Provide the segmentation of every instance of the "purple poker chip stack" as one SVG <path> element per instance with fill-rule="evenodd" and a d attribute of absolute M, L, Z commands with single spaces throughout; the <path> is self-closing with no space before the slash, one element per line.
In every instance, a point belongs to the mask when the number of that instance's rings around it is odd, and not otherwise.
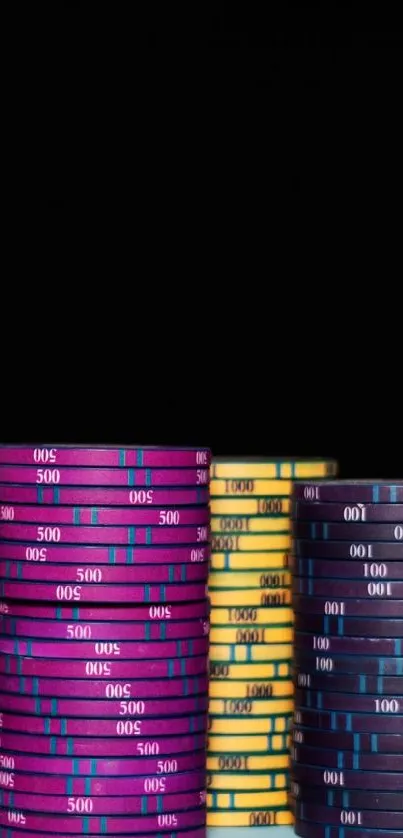
<path fill-rule="evenodd" d="M 367 481 L 296 482 L 293 494 L 293 602 L 295 617 L 294 679 L 295 689 L 295 711 L 292 735 L 290 800 L 294 812 L 296 834 L 305 838 L 403 838 L 403 482 Z"/>
<path fill-rule="evenodd" d="M 41 445 L 0 445 L 0 833 L 9 838 L 34 838 L 40 835 L 149 836 L 204 838 L 206 819 L 206 738 L 208 723 L 209 602 L 207 592 L 210 549 L 209 470 L 211 452 L 204 448 L 190 448 Z"/>

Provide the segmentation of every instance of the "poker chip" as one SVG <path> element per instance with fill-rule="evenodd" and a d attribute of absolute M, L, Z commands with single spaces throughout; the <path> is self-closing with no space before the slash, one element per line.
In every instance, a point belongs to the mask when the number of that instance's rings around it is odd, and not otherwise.
<path fill-rule="evenodd" d="M 295 685 L 293 663 L 294 618 L 292 604 L 294 582 L 290 566 L 291 528 L 291 493 L 294 479 L 333 477 L 337 471 L 336 462 L 329 460 L 305 460 L 301 458 L 213 458 L 210 469 L 211 553 L 209 581 L 210 614 L 209 723 L 207 761 L 209 776 L 209 792 L 207 802 L 207 826 L 246 827 L 292 824 L 292 813 L 286 791 L 288 773 Z M 237 785 L 238 772 L 249 780 Z"/>
<path fill-rule="evenodd" d="M 130 446 L 0 445 L 0 832 L 9 838 L 39 835 L 170 835 L 199 838 L 206 834 L 206 742 L 209 725 L 209 618 L 208 579 L 210 556 L 209 468 L 211 457 L 209 449 Z"/>
<path fill-rule="evenodd" d="M 289 802 L 295 818 L 295 833 L 303 838 L 395 838 L 403 832 L 403 548 L 403 482 L 369 481 L 304 481 L 295 482 L 292 501 L 293 554 L 289 563 L 293 573 L 294 641 L 293 675 L 295 707 L 292 725 Z"/>

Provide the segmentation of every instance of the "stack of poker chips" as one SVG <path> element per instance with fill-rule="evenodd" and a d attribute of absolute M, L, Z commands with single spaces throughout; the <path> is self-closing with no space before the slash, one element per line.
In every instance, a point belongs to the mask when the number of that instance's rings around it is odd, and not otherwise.
<path fill-rule="evenodd" d="M 335 462 L 244 458 L 227 460 L 215 458 L 211 469 L 212 559 L 209 587 L 211 605 L 210 660 L 210 716 L 208 750 L 208 826 L 242 827 L 291 824 L 292 818 L 287 798 L 290 734 L 293 706 L 292 660 L 293 618 L 291 603 L 291 578 L 288 563 L 291 538 L 290 497 L 293 478 L 325 476 L 336 472 Z"/>
<path fill-rule="evenodd" d="M 295 720 L 292 733 L 291 803 L 295 813 L 295 832 L 304 838 L 403 838 L 403 483 L 356 481 L 322 483 L 316 481 L 296 485 L 293 509 L 294 554 L 292 560 L 294 574 L 293 599 L 295 614 Z"/>
<path fill-rule="evenodd" d="M 0 789 L 0 834 L 12 838 L 53 835 L 158 835 L 203 838 L 206 820 L 206 735 L 208 720 L 208 612 L 207 582 L 209 563 L 209 451 L 192 449 L 43 446 L 0 446 L 0 587 L 1 603 L 0 666 L 1 756 Z"/>

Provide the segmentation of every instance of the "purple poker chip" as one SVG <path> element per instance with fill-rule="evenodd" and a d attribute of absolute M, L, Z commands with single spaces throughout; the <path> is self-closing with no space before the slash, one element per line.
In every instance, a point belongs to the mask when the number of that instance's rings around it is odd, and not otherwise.
<path fill-rule="evenodd" d="M 34 620 L 5 616 L 0 616 L 0 626 L 3 637 L 16 637 L 25 639 L 34 638 L 40 638 L 56 640 L 74 640 L 81 641 L 90 639 L 94 641 L 164 641 L 188 638 L 207 637 L 209 633 L 209 624 L 208 619 L 202 618 L 177 622 L 165 621 L 158 622 L 152 621 L 142 622 L 92 622 L 73 624 L 67 621 L 45 620 Z"/>
<path fill-rule="evenodd" d="M 8 560 L 0 561 L 0 577 L 7 580 L 56 582 L 65 583 L 76 583 L 82 581 L 87 583 L 110 584 L 131 584 L 166 583 L 176 584 L 206 581 L 208 577 L 209 563 L 165 565 L 117 566 L 87 566 L 51 564 L 47 562 L 43 564 L 31 563 Z"/>
<path fill-rule="evenodd" d="M 351 537 L 349 541 L 322 541 L 310 539 L 301 539 L 299 538 L 294 540 L 293 547 L 294 553 L 299 557 L 309 559 L 342 559 L 350 561 L 361 560 L 370 562 L 379 560 L 392 561 L 399 561 L 403 562 L 403 544 L 396 542 L 355 542 Z"/>
<path fill-rule="evenodd" d="M 0 465 L 0 483 L 23 484 L 46 486 L 50 485 L 63 486 L 122 486 L 131 488 L 146 487 L 204 486 L 209 484 L 209 469 L 205 467 L 197 468 L 126 468 L 59 467 L 52 464 L 44 467 L 43 465 L 37 467 Z"/>
<path fill-rule="evenodd" d="M 305 613 L 296 613 L 294 616 L 294 627 L 298 631 L 337 636 L 376 637 L 386 637 L 403 638 L 403 620 L 395 620 L 386 618 L 380 619 L 366 619 L 362 617 L 352 618 L 343 616 L 313 615 L 309 615 Z"/>
<path fill-rule="evenodd" d="M 24 810 L 28 813 L 35 812 L 43 813 L 64 814 L 116 815 L 129 815 L 136 814 L 145 816 L 155 814 L 159 812 L 180 812 L 206 806 L 206 790 L 202 789 L 169 794 L 113 796 L 86 796 L 75 798 L 70 795 L 38 794 L 4 790 L 0 789 L 0 805 Z"/>
<path fill-rule="evenodd" d="M 384 714 L 364 713 L 353 713 L 349 711 L 341 712 L 332 707 L 329 712 L 310 708 L 305 701 L 304 707 L 304 692 L 299 692 L 294 715 L 294 723 L 301 726 L 314 727 L 325 730 L 345 731 L 354 733 L 387 734 L 402 734 L 402 716 Z M 379 697 L 379 702 L 384 701 L 383 697 Z M 386 704 L 382 705 L 387 709 L 390 704 Z"/>
<path fill-rule="evenodd" d="M 204 731 L 192 735 L 160 736 L 141 738 L 134 735 L 95 738 L 85 737 L 65 737 L 46 735 L 24 734 L 16 731 L 2 730 L 2 748 L 6 751 L 10 751 L 14 758 L 20 752 L 32 755 L 91 757 L 96 758 L 100 757 L 109 759 L 113 757 L 122 758 L 133 757 L 142 758 L 146 755 L 153 755 L 161 757 L 170 756 L 205 749 L 206 743 L 206 735 Z M 138 773 L 145 773 L 140 768 Z M 28 721 L 35 720 L 33 716 Z"/>
<path fill-rule="evenodd" d="M 174 832 L 166 831 L 163 832 L 159 831 L 154 834 L 154 838 L 161 838 L 161 834 L 166 838 L 194 838 L 206 838 L 206 828 L 204 824 L 203 826 L 196 828 L 186 828 L 178 831 L 176 828 Z M 39 838 L 39 834 L 37 831 L 33 832 L 18 827 L 15 829 L 9 826 L 5 835 L 5 838 Z M 135 832 L 135 838 L 148 838 L 149 833 L 143 833 Z M 65 833 L 53 832 L 56 838 L 65 838 Z M 104 833 L 101 835 L 92 834 L 92 838 L 104 838 Z"/>
<path fill-rule="evenodd" d="M 299 746 L 301 745 L 333 751 L 363 751 L 371 753 L 403 753 L 403 734 L 378 734 L 364 733 L 360 734 L 338 731 L 324 731 L 318 728 L 305 727 L 294 725 L 292 732 L 292 740 L 295 745 Z"/>
<path fill-rule="evenodd" d="M 185 735 L 205 731 L 207 727 L 207 715 L 205 711 L 196 715 L 176 717 L 150 718 L 95 719 L 87 718 L 82 719 L 70 718 L 42 717 L 18 715 L 7 712 L 1 712 L 2 731 L 15 731 L 19 733 L 27 731 L 32 735 L 71 737 L 120 737 L 124 738 L 143 737 L 158 737 L 172 735 Z"/>
<path fill-rule="evenodd" d="M 28 504 L 45 505 L 106 506 L 125 506 L 129 507 L 160 506 L 178 506 L 205 505 L 209 503 L 209 492 L 208 487 L 199 486 L 182 488 L 172 487 L 164 489 L 152 487 L 143 488 L 93 487 L 68 487 L 36 485 L 37 486 L 5 484 L 0 484 L 0 504 Z"/>
<path fill-rule="evenodd" d="M 22 602 L 0 602 L 0 615 L 7 615 L 15 617 L 56 620 L 74 622 L 88 622 L 102 620 L 115 622 L 130 621 L 175 621 L 208 617 L 210 609 L 209 602 L 205 599 L 184 604 L 180 603 L 136 605 L 132 606 L 79 606 L 39 605 Z"/>
<path fill-rule="evenodd" d="M 351 505 L 340 503 L 325 503 L 317 502 L 313 503 L 296 501 L 293 510 L 294 518 L 298 520 L 314 522 L 329 522 L 360 523 L 386 522 L 403 523 L 403 504 L 363 504 Z"/>
<path fill-rule="evenodd" d="M 210 560 L 210 546 L 206 544 L 194 545 L 183 545 L 151 547 L 117 547 L 113 546 L 105 547 L 85 545 L 76 546 L 72 545 L 57 545 L 23 544 L 5 541 L 0 543 L 0 559 L 19 560 L 42 565 L 46 563 L 72 563 L 79 566 L 86 564 L 99 565 L 103 564 L 114 565 L 145 565 L 165 564 L 170 565 L 178 563 L 202 563 Z"/>
<path fill-rule="evenodd" d="M 80 602 L 93 602 L 102 604 L 111 603 L 134 603 L 138 604 L 155 603 L 169 603 L 202 600 L 207 598 L 208 593 L 206 584 L 202 583 L 170 585 L 171 584 L 120 585 L 54 584 L 40 582 L 26 583 L 22 581 L 16 581 L 0 580 L 0 598 L 37 601 Z"/>
<path fill-rule="evenodd" d="M 116 797 L 122 795 L 134 796 L 143 795 L 171 795 L 178 792 L 206 790 L 206 773 L 204 769 L 175 774 L 127 777 L 115 776 L 101 778 L 97 776 L 79 777 L 70 775 L 62 776 L 42 774 L 0 771 L 0 787 L 7 789 L 12 783 L 12 790 L 16 792 L 27 792 L 35 794 L 100 797 Z"/>
<path fill-rule="evenodd" d="M 80 836 L 88 834 L 101 836 L 134 833 L 137 838 L 142 833 L 151 832 L 155 835 L 160 832 L 177 831 L 193 827 L 204 826 L 206 822 L 206 807 L 202 805 L 198 808 L 180 812 L 164 813 L 152 815 L 137 816 L 106 817 L 69 814 L 65 816 L 45 813 L 35 813 L 12 808 L 4 808 L 0 810 L 0 823 L 3 827 L 12 826 L 19 836 L 19 828 L 45 833 L 75 834 Z M 8 838 L 7 832 L 5 838 Z"/>
<path fill-rule="evenodd" d="M 290 796 L 295 800 L 313 801 L 322 805 L 333 806 L 346 809 L 376 809 L 396 811 L 403 811 L 403 796 L 395 791 L 389 792 L 353 790 L 342 788 L 321 788 L 316 785 L 311 785 L 304 782 L 292 781 L 290 785 Z"/>
<path fill-rule="evenodd" d="M 141 642 L 121 641 L 117 642 L 107 641 L 89 642 L 84 640 L 80 641 L 74 641 L 28 640 L 17 638 L 0 637 L 0 654 L 18 655 L 27 657 L 52 658 L 56 660 L 73 659 L 77 658 L 87 660 L 93 658 L 100 658 L 109 660 L 119 658 L 134 661 L 139 659 L 144 660 L 171 658 L 187 658 L 193 656 L 206 655 L 209 647 L 209 637 L 204 637 L 185 640 L 181 639 L 158 642 Z"/>
<path fill-rule="evenodd" d="M 0 520 L 5 522 L 47 524 L 61 524 L 73 526 L 140 526 L 163 527 L 198 525 L 209 524 L 210 514 L 207 505 L 177 508 L 173 507 L 124 507 L 120 508 L 114 507 L 109 508 L 101 507 L 84 507 L 37 505 L 26 506 L 22 505 L 8 506 L 0 505 Z"/>
<path fill-rule="evenodd" d="M 375 504 L 379 503 L 394 504 L 392 503 L 403 504 L 403 481 L 392 482 L 388 481 L 348 480 L 313 480 L 309 481 L 297 481 L 293 487 L 293 496 L 294 500 L 312 504 L 319 502 L 348 504 L 353 503 Z"/>
<path fill-rule="evenodd" d="M 344 790 L 348 791 L 365 789 L 371 791 L 403 792 L 403 773 L 399 772 L 350 770 L 341 769 L 334 771 L 328 768 L 327 765 L 318 767 L 314 765 L 293 762 L 290 768 L 292 781 L 303 784 L 329 790 Z"/>
<path fill-rule="evenodd" d="M 307 596 L 295 594 L 293 597 L 293 610 L 297 613 L 314 615 L 318 614 L 332 616 L 367 617 L 380 618 L 403 618 L 403 602 L 400 600 L 380 600 L 375 598 L 357 599 L 350 598 L 346 600 L 330 600 L 324 596 L 320 597 L 316 596 Z"/>
<path fill-rule="evenodd" d="M 146 717 L 168 717 L 185 716 L 206 713 L 208 709 L 208 693 L 182 698 L 144 700 L 140 699 L 104 700 L 76 700 L 49 698 L 42 698 L 10 693 L 0 692 L 0 712 L 31 714 L 43 717 L 74 717 L 90 719 L 99 718 L 106 719 L 127 717 L 131 719 L 142 719 Z"/>
<path fill-rule="evenodd" d="M 386 598 L 403 599 L 403 581 L 365 580 L 315 579 L 304 577 L 293 577 L 293 592 L 297 594 L 320 596 L 325 596 L 329 598 L 347 597 L 348 598 Z"/>
<path fill-rule="evenodd" d="M 99 445 L 87 447 L 83 445 L 68 445 L 42 444 L 37 446 L 17 445 L 0 445 L 0 463 L 4 464 L 19 465 L 50 466 L 59 465 L 67 466 L 104 467 L 176 468 L 197 467 L 208 467 L 211 462 L 211 452 L 209 448 L 181 447 L 176 448 L 153 446 L 121 446 Z"/>
<path fill-rule="evenodd" d="M 159 780 L 167 775 L 173 779 L 184 772 L 206 771 L 206 752 L 203 740 L 198 750 L 193 738 L 187 752 L 170 754 L 160 753 L 160 744 L 149 742 L 142 746 L 143 752 L 157 751 L 156 755 L 151 757 L 142 755 L 134 757 L 118 758 L 113 757 L 99 758 L 81 758 L 65 756 L 59 757 L 41 755 L 14 751 L 7 752 L 3 749 L 0 754 L 1 772 L 12 773 L 14 778 L 26 771 L 28 775 L 62 775 L 62 778 L 68 777 L 87 784 L 86 789 L 92 788 L 93 781 L 102 778 L 117 780 L 117 785 L 121 777 L 129 778 L 135 784 L 144 782 L 150 775 L 154 781 L 143 790 L 147 793 L 154 787 L 153 794 L 160 790 L 155 781 L 155 774 Z"/>
<path fill-rule="evenodd" d="M 339 809 L 335 807 L 325 806 L 311 802 L 295 800 L 292 807 L 295 815 L 298 820 L 337 826 L 346 825 L 372 829 L 378 829 L 403 830 L 403 812 L 363 810 L 358 812 L 353 810 Z"/>
<path fill-rule="evenodd" d="M 307 633 L 296 631 L 294 638 L 295 647 L 298 649 L 309 650 L 332 655 L 333 653 L 365 655 L 388 655 L 400 657 L 402 652 L 402 643 L 399 638 L 359 637 L 350 637 L 318 636 Z"/>
<path fill-rule="evenodd" d="M 306 745 L 297 745 L 293 744 L 291 748 L 291 759 L 293 763 L 300 763 L 312 765 L 324 766 L 328 769 L 374 771 L 375 773 L 384 771 L 389 772 L 403 772 L 403 753 L 380 753 L 376 754 L 364 752 L 360 753 L 354 751 L 334 750 L 318 747 L 310 747 Z"/>
<path fill-rule="evenodd" d="M 170 704 L 169 699 L 173 698 L 179 708 L 182 697 L 204 695 L 208 690 L 207 664 L 206 673 L 200 676 L 171 678 L 159 680 L 151 679 L 144 676 L 148 680 L 132 680 L 133 673 L 125 680 L 102 680 L 98 677 L 91 679 L 54 678 L 38 677 L 31 678 L 22 676 L 16 677 L 3 674 L 1 680 L 1 690 L 5 693 L 14 693 L 23 696 L 34 696 L 38 701 L 42 698 L 50 698 L 54 701 L 61 698 L 112 700 L 119 700 L 162 699 L 168 708 Z"/>
<path fill-rule="evenodd" d="M 358 541 L 362 540 L 368 542 L 376 541 L 389 542 L 399 542 L 403 544 L 403 524 L 387 523 L 343 523 L 307 522 L 294 520 L 293 525 L 293 535 L 297 538 L 315 540 L 337 540 Z"/>
<path fill-rule="evenodd" d="M 335 693 L 298 688 L 295 693 L 295 705 L 298 711 L 302 706 L 312 709 L 342 711 L 353 714 L 359 714 L 355 723 L 362 726 L 350 729 L 359 732 L 393 732 L 401 733 L 403 721 L 403 696 L 385 696 L 381 694 L 365 695 Z"/>
<path fill-rule="evenodd" d="M 121 545 L 140 545 L 155 546 L 167 544 L 188 544 L 196 546 L 200 543 L 210 542 L 210 529 L 208 525 L 196 526 L 169 526 L 163 527 L 153 526 L 81 526 L 45 525 L 10 523 L 0 523 L 0 538 L 4 540 L 43 543 L 79 544 Z"/>
<path fill-rule="evenodd" d="M 295 647 L 293 658 L 294 666 L 301 668 L 305 671 L 337 674 L 344 673 L 356 673 L 361 675 L 388 676 L 403 676 L 403 656 L 397 657 L 370 657 L 333 654 L 329 655 L 326 651 L 322 653 L 303 651 Z"/>
<path fill-rule="evenodd" d="M 295 834 L 301 838 L 401 838 L 401 830 L 380 830 L 367 829 L 360 827 L 332 826 L 328 824 L 315 823 L 295 818 L 293 826 Z"/>
<path fill-rule="evenodd" d="M 161 660 L 150 659 L 138 661 L 92 660 L 88 661 L 32 658 L 13 655 L 3 655 L 0 659 L 0 674 L 53 678 L 86 679 L 90 680 L 96 678 L 112 680 L 143 678 L 147 679 L 182 678 L 193 675 L 205 675 L 208 670 L 208 663 L 206 655 L 196 656 L 188 658 L 168 658 Z M 164 680 L 155 686 L 155 695 L 159 694 L 158 689 L 164 694 Z"/>
<path fill-rule="evenodd" d="M 403 562 L 396 561 L 392 562 L 379 562 L 345 561 L 341 560 L 337 561 L 322 559 L 310 559 L 294 556 L 290 556 L 290 566 L 294 574 L 303 577 L 338 579 L 337 578 L 351 579 L 364 579 L 376 581 L 395 580 L 403 580 Z"/>

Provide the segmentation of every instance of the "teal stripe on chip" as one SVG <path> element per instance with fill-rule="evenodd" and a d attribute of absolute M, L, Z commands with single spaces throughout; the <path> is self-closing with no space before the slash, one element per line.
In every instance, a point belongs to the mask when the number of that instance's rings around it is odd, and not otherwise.
<path fill-rule="evenodd" d="M 151 545 L 152 543 L 152 536 L 151 527 L 147 526 L 146 529 L 146 543 L 147 545 Z"/>
<path fill-rule="evenodd" d="M 44 732 L 46 735 L 50 735 L 51 731 L 50 722 L 51 721 L 50 718 L 46 717 L 43 719 L 44 727 Z"/>
<path fill-rule="evenodd" d="M 366 675 L 361 673 L 359 675 L 359 692 L 365 694 L 366 692 Z"/>
<path fill-rule="evenodd" d="M 43 488 L 42 486 L 38 486 L 37 489 L 38 502 L 41 503 L 43 502 Z"/>
<path fill-rule="evenodd" d="M 97 760 L 94 758 L 92 758 L 90 762 L 90 775 L 92 776 L 96 776 L 97 772 Z"/>
<path fill-rule="evenodd" d="M 66 751 L 68 756 L 73 756 L 74 748 L 73 741 L 70 736 L 66 741 L 67 743 Z"/>
<path fill-rule="evenodd" d="M 384 694 L 383 681 L 383 677 L 381 676 L 380 675 L 377 679 L 377 692 L 381 694 Z"/>
<path fill-rule="evenodd" d="M 328 532 L 329 528 L 328 524 L 327 522 L 323 524 L 323 537 L 326 541 L 329 537 Z"/>
<path fill-rule="evenodd" d="M 119 461 L 119 466 L 121 467 L 125 467 L 126 463 L 125 454 L 125 450 L 120 449 L 118 453 Z"/>
<path fill-rule="evenodd" d="M 167 601 L 165 585 L 161 583 L 160 588 L 160 595 L 162 603 Z"/>
<path fill-rule="evenodd" d="M 380 491 L 380 487 L 377 485 L 373 485 L 372 489 L 373 501 L 374 503 L 378 503 L 379 501 Z"/>
<path fill-rule="evenodd" d="M 334 729 L 337 727 L 337 715 L 335 711 L 331 711 L 331 728 Z"/>
<path fill-rule="evenodd" d="M 150 641 L 151 639 L 151 635 L 150 637 L 151 631 L 151 627 L 149 622 L 146 622 L 145 625 L 145 639 L 146 641 Z"/>
<path fill-rule="evenodd" d="M 147 468 L 146 471 L 146 486 L 149 487 L 152 485 L 152 473 L 151 469 Z"/>
<path fill-rule="evenodd" d="M 352 732 L 353 729 L 352 724 L 352 715 L 349 711 L 346 715 L 345 713 L 346 723 L 346 727 L 347 731 Z"/>
<path fill-rule="evenodd" d="M 75 757 L 72 761 L 72 765 L 73 775 L 75 776 L 80 774 L 80 760 L 76 758 Z"/>
<path fill-rule="evenodd" d="M 168 568 L 168 579 L 169 583 L 173 583 L 175 580 L 175 570 L 173 565 L 169 565 Z M 187 580 L 183 578 L 183 570 L 185 567 L 185 565 L 181 565 L 181 580 L 183 582 Z"/>
<path fill-rule="evenodd" d="M 35 695 L 39 695 L 39 681 L 38 677 L 33 677 L 33 694 Z"/>
<path fill-rule="evenodd" d="M 339 635 L 343 636 L 344 634 L 344 617 L 340 616 L 338 618 L 338 631 Z"/>
<path fill-rule="evenodd" d="M 91 509 L 91 523 L 92 525 L 96 525 L 99 523 L 98 518 L 98 509 L 95 507 Z"/>
<path fill-rule="evenodd" d="M 85 795 L 87 796 L 91 796 L 91 788 L 92 778 L 90 777 L 85 777 Z"/>
<path fill-rule="evenodd" d="M 126 548 L 126 563 L 130 565 L 134 565 L 134 552 L 133 547 L 130 546 Z"/>
<path fill-rule="evenodd" d="M 41 701 L 40 697 L 35 697 L 35 701 L 34 703 L 35 709 L 35 713 L 39 715 L 41 715 Z"/>
<path fill-rule="evenodd" d="M 143 815 L 147 815 L 147 799 L 145 795 L 144 794 L 141 798 L 141 814 Z M 157 798 L 157 806 L 158 804 L 158 796 Z"/>
<path fill-rule="evenodd" d="M 355 752 L 353 752 L 353 769 L 355 770 L 359 770 L 360 766 L 360 754 Z M 342 767 L 343 767 L 343 765 L 339 766 Z"/>
<path fill-rule="evenodd" d="M 314 570 L 313 559 L 308 559 L 308 575 L 310 576 L 314 576 Z M 300 571 L 302 569 L 301 565 L 300 567 Z M 302 565 L 302 561 L 300 564 Z"/>
<path fill-rule="evenodd" d="M 57 753 L 57 744 L 56 737 L 52 736 L 50 738 L 50 754 L 52 755 L 56 755 Z"/>
<path fill-rule="evenodd" d="M 68 795 L 72 795 L 73 793 L 73 776 L 72 778 L 71 776 L 66 778 L 66 783 L 67 789 L 66 787 L 66 792 Z"/>
<path fill-rule="evenodd" d="M 397 488 L 396 486 L 392 486 L 391 488 L 390 486 L 390 500 L 392 503 L 396 503 L 397 501 Z"/>
<path fill-rule="evenodd" d="M 150 586 L 147 582 L 144 586 L 144 596 L 145 602 L 149 603 L 151 601 L 150 596 Z"/>
<path fill-rule="evenodd" d="M 128 485 L 131 486 L 135 486 L 135 470 L 131 468 L 129 468 L 128 471 Z"/>
<path fill-rule="evenodd" d="M 371 749 L 374 753 L 378 753 L 378 738 L 377 734 L 371 734 Z"/>
<path fill-rule="evenodd" d="M 131 544 L 132 545 L 136 543 L 136 527 L 132 526 L 128 526 L 128 538 L 129 544 Z"/>
<path fill-rule="evenodd" d="M 144 453 L 142 449 L 138 449 L 137 451 L 136 458 L 137 466 L 139 467 L 143 467 L 144 463 Z"/>
<path fill-rule="evenodd" d="M 89 818 L 86 816 L 85 815 L 82 819 L 82 824 L 83 834 L 89 834 L 90 830 L 89 823 Z M 101 820 L 102 822 L 102 817 Z M 101 831 L 102 833 L 102 828 Z"/>
<path fill-rule="evenodd" d="M 56 698 L 52 698 L 51 701 L 51 714 L 55 716 L 59 715 L 58 714 L 58 699 Z"/>
<path fill-rule="evenodd" d="M 174 675 L 174 661 L 171 659 L 169 659 L 168 662 L 168 677 L 173 677 Z"/>
<path fill-rule="evenodd" d="M 358 751 L 360 748 L 360 734 L 358 733 L 354 733 L 353 736 L 353 750 Z"/>
<path fill-rule="evenodd" d="M 108 820 L 106 816 L 102 816 L 100 820 L 101 824 L 101 833 L 103 834 L 107 834 L 108 832 Z"/>
<path fill-rule="evenodd" d="M 344 769 L 344 753 L 340 751 L 338 751 L 337 754 L 337 758 L 338 768 L 340 769 Z M 355 753 L 354 755 L 353 753 L 353 761 L 354 759 Z"/>
<path fill-rule="evenodd" d="M 73 507 L 73 524 L 75 525 L 79 525 L 80 523 L 80 512 L 79 508 L 75 507 L 74 509 Z M 92 510 L 91 513 L 92 515 Z"/>
<path fill-rule="evenodd" d="M 56 619 L 58 620 L 62 619 L 62 612 L 61 607 L 57 607 L 56 610 Z"/>
<path fill-rule="evenodd" d="M 164 641 L 167 639 L 167 625 L 166 621 L 162 621 L 160 624 L 160 639 Z"/>
<path fill-rule="evenodd" d="M 67 722 L 66 718 L 62 718 L 60 721 L 61 733 L 63 736 L 67 735 Z"/>

